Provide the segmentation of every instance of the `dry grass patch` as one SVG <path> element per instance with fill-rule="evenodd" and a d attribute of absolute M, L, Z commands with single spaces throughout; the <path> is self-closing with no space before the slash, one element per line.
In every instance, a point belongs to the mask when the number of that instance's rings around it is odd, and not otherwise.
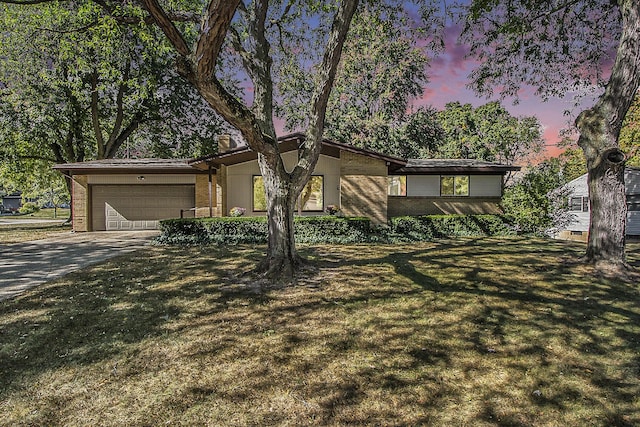
<path fill-rule="evenodd" d="M 33 224 L 20 224 L 16 222 L 16 224 L 0 225 L 0 244 L 18 243 L 48 238 L 63 233 L 67 233 L 71 231 L 71 225 L 62 225 L 58 223 L 54 224 L 45 224 L 41 223 Z"/>
<path fill-rule="evenodd" d="M 243 275 L 261 256 L 263 247 L 150 248 L 70 275 L 7 302 L 0 309 L 0 425 L 342 425 L 346 424 L 407 425 L 629 426 L 640 424 L 640 382 L 639 367 L 640 310 L 637 286 L 589 276 L 587 268 L 565 262 L 582 250 L 576 244 L 520 239 L 467 239 L 408 245 L 317 246 L 302 249 L 320 270 L 294 288 L 273 289 L 263 293 Z M 630 245 L 630 262 L 640 268 L 638 244 Z"/>

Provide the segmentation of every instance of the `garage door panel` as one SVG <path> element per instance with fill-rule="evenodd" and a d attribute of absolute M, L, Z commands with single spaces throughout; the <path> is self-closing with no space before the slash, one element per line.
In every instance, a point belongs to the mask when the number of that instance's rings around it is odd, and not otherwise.
<path fill-rule="evenodd" d="M 181 209 L 186 210 L 194 207 L 195 201 L 195 190 L 193 185 L 93 185 L 92 190 L 92 222 L 94 230 L 138 230 L 158 228 L 159 220 L 179 217 Z"/>

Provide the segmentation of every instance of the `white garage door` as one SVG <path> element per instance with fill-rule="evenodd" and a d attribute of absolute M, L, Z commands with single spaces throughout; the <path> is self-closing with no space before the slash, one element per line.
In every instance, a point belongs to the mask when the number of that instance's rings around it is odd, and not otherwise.
<path fill-rule="evenodd" d="M 193 208 L 195 204 L 195 192 L 194 185 L 93 185 L 91 189 L 92 207 L 92 223 L 94 231 L 111 230 L 137 230 L 154 229 L 158 227 L 158 221 L 164 219 L 179 218 L 181 209 L 185 210 Z"/>

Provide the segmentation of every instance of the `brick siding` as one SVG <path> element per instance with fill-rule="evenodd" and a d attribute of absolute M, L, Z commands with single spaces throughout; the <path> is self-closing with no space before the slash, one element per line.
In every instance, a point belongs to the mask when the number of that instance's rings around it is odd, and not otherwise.
<path fill-rule="evenodd" d="M 387 222 L 387 194 L 388 180 L 387 167 L 384 161 L 358 154 L 341 151 L 341 175 L 340 179 L 341 197 L 341 212 L 347 216 L 362 216 L 369 217 L 373 223 L 382 224 Z"/>
<path fill-rule="evenodd" d="M 89 215 L 89 199 L 90 197 L 88 181 L 86 175 L 77 175 L 73 177 L 72 184 L 72 227 L 74 232 L 84 232 L 91 231 L 91 225 Z"/>

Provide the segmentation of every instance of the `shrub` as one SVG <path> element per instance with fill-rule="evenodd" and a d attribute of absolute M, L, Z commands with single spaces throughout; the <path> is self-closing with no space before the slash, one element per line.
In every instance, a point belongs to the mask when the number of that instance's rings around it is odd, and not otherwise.
<path fill-rule="evenodd" d="M 27 202 L 20 207 L 19 212 L 22 214 L 29 214 L 40 211 L 40 207 L 36 204 L 31 202 Z"/>
<path fill-rule="evenodd" d="M 511 218 L 501 215 L 427 215 L 429 216 L 399 217 L 391 218 L 390 235 L 391 240 L 410 241 L 421 241 L 449 237 L 480 236 L 504 236 L 517 234 Z"/>
<path fill-rule="evenodd" d="M 372 227 L 369 218 L 362 217 L 316 216 L 304 217 L 296 217 L 294 222 L 296 241 L 300 243 L 317 244 L 329 243 L 338 244 L 348 244 L 377 242 L 381 243 L 415 241 L 427 241 L 446 237 L 512 235 L 516 234 L 515 227 L 508 217 L 497 215 L 436 215 L 434 216 L 400 217 L 391 219 L 390 225 Z M 157 239 L 160 243 L 177 244 L 212 244 L 267 243 L 268 225 L 265 217 L 219 217 L 215 218 L 193 218 L 166 220 L 161 221 L 161 236 Z"/>
<path fill-rule="evenodd" d="M 266 217 L 219 217 L 217 218 L 194 218 L 165 220 L 160 222 L 161 235 L 157 240 L 162 243 L 177 244 L 196 244 L 219 243 L 233 244 L 240 243 L 266 243 L 268 232 Z M 345 218 L 333 216 L 320 216 L 318 217 L 296 217 L 294 222 L 296 241 L 300 243 L 355 243 L 368 241 L 368 236 L 371 232 L 370 220 L 366 218 Z"/>

